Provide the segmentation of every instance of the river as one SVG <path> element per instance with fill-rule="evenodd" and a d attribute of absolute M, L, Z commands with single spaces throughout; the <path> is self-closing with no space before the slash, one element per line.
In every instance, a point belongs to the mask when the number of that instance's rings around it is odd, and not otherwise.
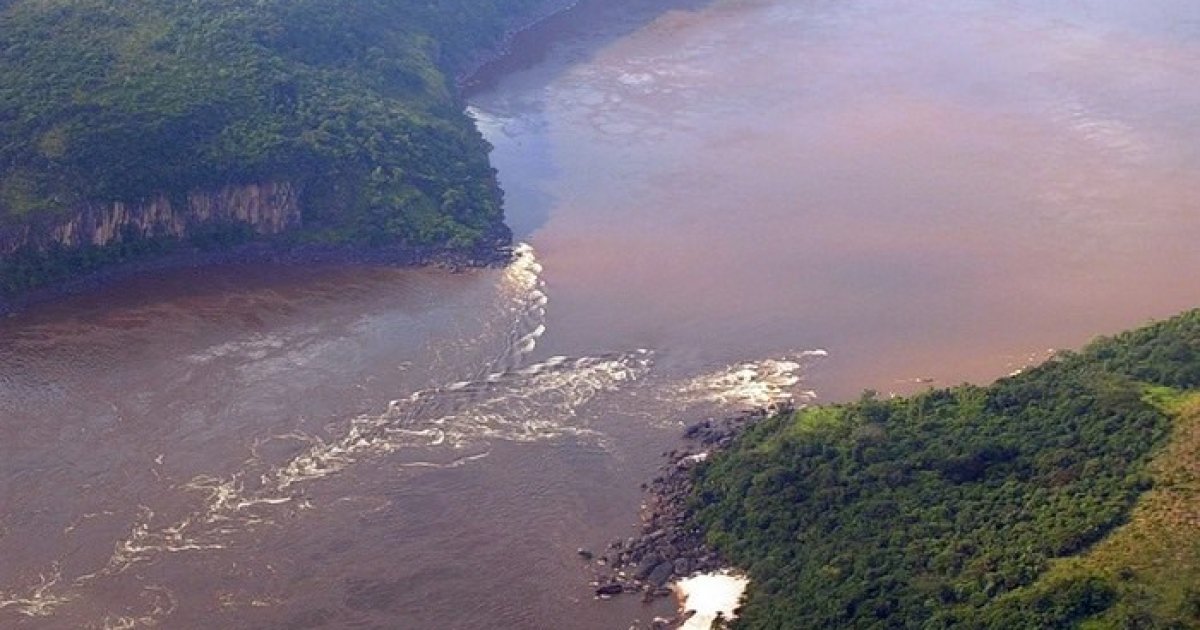
<path fill-rule="evenodd" d="M 42 306 L 0 323 L 0 628 L 625 628 L 671 611 L 670 601 L 593 600 L 577 547 L 596 548 L 633 531 L 641 490 L 685 422 L 791 396 L 800 402 L 848 399 L 867 387 L 886 394 L 999 377 L 1087 340 L 1200 304 L 1200 73 L 1200 5 L 1186 1 L 878 0 L 593 0 L 518 37 L 513 54 L 484 70 L 469 95 L 471 111 L 494 148 L 510 223 L 523 245 L 511 267 L 454 273 L 429 269 L 233 266 L 156 273 Z"/>

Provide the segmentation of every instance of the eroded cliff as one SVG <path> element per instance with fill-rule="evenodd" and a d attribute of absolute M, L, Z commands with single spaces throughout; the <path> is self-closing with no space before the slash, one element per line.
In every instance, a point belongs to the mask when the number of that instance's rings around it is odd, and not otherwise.
<path fill-rule="evenodd" d="M 214 191 L 196 191 L 174 201 L 168 195 L 159 195 L 137 202 L 88 203 L 65 213 L 39 216 L 26 223 L 0 226 L 0 256 L 44 252 L 55 249 L 104 248 L 131 238 L 158 239 L 163 238 L 186 239 L 200 229 L 243 226 L 260 235 L 273 235 L 301 226 L 301 214 L 297 187 L 287 182 L 265 182 L 253 184 L 222 187 Z"/>

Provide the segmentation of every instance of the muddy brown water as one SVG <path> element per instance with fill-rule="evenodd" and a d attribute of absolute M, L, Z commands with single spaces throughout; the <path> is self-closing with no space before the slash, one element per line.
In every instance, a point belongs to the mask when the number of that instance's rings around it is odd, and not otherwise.
<path fill-rule="evenodd" d="M 1087 339 L 1200 305 L 1200 74 L 1200 4 L 1175 0 L 973 1 L 640 0 L 616 7 L 595 2 L 519 37 L 513 56 L 487 69 L 469 97 L 506 191 L 510 224 L 528 247 L 510 269 L 465 272 L 339 267 L 289 268 L 230 266 L 157 273 L 31 310 L 0 324 L 0 628 L 621 628 L 670 612 L 671 602 L 594 601 L 576 547 L 597 548 L 632 531 L 643 482 L 686 421 L 789 395 L 841 401 L 868 387 L 886 393 L 999 377 Z"/>

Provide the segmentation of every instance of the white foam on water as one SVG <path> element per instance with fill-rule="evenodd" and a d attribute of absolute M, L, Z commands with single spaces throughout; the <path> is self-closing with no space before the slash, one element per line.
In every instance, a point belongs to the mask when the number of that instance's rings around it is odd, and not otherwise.
<path fill-rule="evenodd" d="M 812 360 L 827 357 L 828 351 L 818 349 L 801 352 L 790 357 L 774 358 L 735 364 L 688 380 L 675 388 L 674 395 L 680 401 L 691 404 L 703 402 L 714 403 L 726 406 L 755 408 L 776 406 L 786 403 L 802 403 L 810 401 L 817 396 L 814 391 L 797 389 L 797 385 L 802 381 L 801 373 Z"/>
<path fill-rule="evenodd" d="M 53 563 L 50 572 L 39 575 L 39 582 L 31 587 L 22 595 L 11 593 L 0 593 L 0 611 L 10 608 L 27 617 L 45 617 L 51 615 L 60 606 L 74 599 L 72 595 L 56 591 L 62 578 L 61 566 L 57 563 Z"/>
<path fill-rule="evenodd" d="M 514 249 L 514 258 L 501 277 L 496 321 L 487 324 L 481 343 L 503 342 L 496 355 L 473 375 L 398 396 L 379 411 L 353 417 L 319 435 L 296 431 L 260 438 L 250 446 L 251 456 L 237 472 L 222 476 L 198 476 L 174 488 L 195 498 L 194 507 L 182 516 L 159 516 L 145 506 L 102 568 L 64 583 L 58 568 L 19 596 L 0 593 L 0 610 L 11 607 L 28 616 L 46 616 L 77 596 L 74 592 L 103 577 L 121 574 L 136 566 L 153 562 L 165 554 L 196 553 L 226 549 L 245 533 L 312 508 L 306 487 L 363 462 L 378 462 L 389 455 L 403 454 L 388 461 L 395 468 L 454 468 L 486 458 L 495 441 L 532 442 L 571 435 L 597 437 L 582 409 L 602 395 L 622 390 L 645 379 L 653 367 L 654 351 L 643 349 L 586 356 L 555 356 L 526 365 L 526 359 L 546 333 L 545 307 L 549 301 L 534 249 L 522 243 Z M 780 358 L 741 363 L 678 383 L 651 386 L 650 399 L 679 407 L 700 403 L 760 407 L 812 396 L 796 389 L 802 368 L 810 359 L 827 355 L 822 349 Z M 106 627 L 149 626 L 172 611 L 168 598 L 159 597 L 147 615 L 103 617 Z M 284 460 L 272 461 L 263 445 L 273 442 L 289 443 Z M 647 415 L 661 415 L 648 400 Z"/>
<path fill-rule="evenodd" d="M 115 515 L 116 513 L 110 510 L 103 510 L 103 511 L 92 513 L 84 513 L 77 518 L 70 524 L 64 528 L 63 533 L 65 534 L 69 534 L 76 530 L 84 523 L 93 519 Z"/>
<path fill-rule="evenodd" d="M 391 400 L 382 411 L 351 418 L 328 434 L 311 434 L 297 431 L 261 438 L 251 445 L 251 457 L 237 472 L 224 476 L 198 476 L 175 488 L 196 498 L 195 507 L 182 516 L 164 518 L 145 505 L 102 569 L 62 584 L 59 571 L 21 596 L 0 595 L 0 608 L 13 607 L 28 615 L 48 615 L 72 598 L 69 592 L 104 576 L 114 576 L 168 554 L 195 553 L 225 549 L 240 535 L 312 507 L 303 488 L 357 464 L 404 451 L 406 457 L 390 463 L 397 468 L 453 468 L 486 458 L 491 443 L 497 440 L 527 442 L 594 433 L 577 415 L 580 408 L 606 392 L 612 392 L 643 377 L 650 369 L 653 353 L 647 350 L 577 357 L 559 356 L 524 366 L 525 358 L 547 332 L 544 306 L 549 302 L 540 277 L 542 269 L 531 246 L 519 245 L 502 277 L 499 315 L 509 319 L 505 348 L 474 377 L 420 390 Z M 293 443 L 295 454 L 280 462 L 270 462 L 262 447 L 269 442 Z M 125 627 L 130 620 L 147 626 L 149 617 L 106 616 L 109 627 Z"/>
<path fill-rule="evenodd" d="M 124 615 L 107 615 L 102 622 L 101 627 L 105 630 L 131 630 L 135 628 L 151 628 L 159 626 L 162 619 L 170 615 L 177 607 L 176 597 L 166 588 L 159 586 L 147 586 L 141 593 L 141 598 L 149 600 L 148 611 L 144 614 L 138 616 Z"/>
<path fill-rule="evenodd" d="M 587 427 L 570 423 L 578 408 L 604 392 L 612 391 L 645 375 L 650 367 L 650 353 L 632 352 L 539 363 L 515 370 L 487 374 L 481 380 L 457 382 L 445 387 L 415 392 L 409 398 L 392 400 L 382 414 L 360 416 L 351 420 L 346 431 L 336 439 L 292 433 L 278 438 L 308 442 L 310 447 L 278 468 L 263 475 L 260 486 L 285 491 L 295 485 L 335 474 L 358 460 L 406 449 L 426 449 L 435 447 L 462 448 L 482 445 L 489 440 L 530 441 L 589 431 Z"/>
<path fill-rule="evenodd" d="M 563 432 L 548 414 L 526 414 L 534 396 L 544 396 L 549 387 L 562 387 L 565 395 L 556 408 L 556 414 L 629 376 L 628 371 L 637 368 L 623 356 L 600 357 L 577 365 L 560 360 L 524 376 L 514 371 L 545 333 L 545 307 L 549 300 L 540 277 L 542 269 L 531 246 L 520 244 L 514 250 L 514 259 L 499 279 L 498 316 L 507 321 L 506 344 L 500 355 L 483 369 L 487 378 L 462 380 L 416 392 L 391 401 L 382 413 L 351 418 L 335 437 L 292 433 L 260 439 L 251 446 L 253 457 L 242 469 L 228 476 L 197 476 L 175 489 L 199 497 L 196 508 L 163 524 L 151 509 L 143 505 L 125 537 L 114 544 L 113 553 L 101 569 L 64 582 L 59 564 L 24 590 L 0 593 L 0 610 L 11 609 L 27 616 L 47 616 L 76 597 L 75 591 L 102 577 L 116 575 L 166 554 L 225 549 L 233 536 L 275 521 L 277 516 L 311 508 L 297 486 L 334 475 L 354 463 L 403 449 L 460 450 L 469 443 L 484 445 L 487 439 L 540 439 Z M 236 355 L 259 359 L 286 346 L 282 338 L 261 335 L 248 341 L 220 344 L 185 359 L 196 364 Z M 296 441 L 305 446 L 300 453 L 281 464 L 270 464 L 260 457 L 259 446 L 273 440 Z M 149 616 L 106 615 L 100 623 L 113 628 L 152 625 L 154 617 L 174 607 L 155 606 Z M 457 467 L 487 456 L 485 452 L 403 463 L 401 467 Z M 547 367 L 557 374 L 543 374 Z M 504 415 L 519 410 L 523 415 Z"/>
<path fill-rule="evenodd" d="M 694 613 L 681 625 L 681 630 L 709 630 L 719 617 L 729 621 L 735 618 L 734 610 L 738 607 L 742 596 L 749 583 L 749 579 L 729 571 L 722 571 L 714 573 L 701 574 L 678 581 L 672 587 L 680 601 L 680 608 L 686 614 L 690 612 Z"/>
<path fill-rule="evenodd" d="M 210 362 L 223 358 L 234 356 L 239 356 L 253 360 L 260 360 L 275 352 L 282 350 L 286 347 L 286 340 L 282 336 L 265 334 L 257 334 L 247 340 L 233 341 L 217 344 L 183 358 L 183 362 L 200 364 Z"/>
<path fill-rule="evenodd" d="M 527 243 L 521 243 L 513 248 L 513 260 L 505 269 L 500 282 L 500 288 L 503 306 L 501 316 L 509 322 L 509 329 L 504 337 L 506 342 L 500 354 L 490 363 L 489 368 L 504 370 L 519 366 L 527 355 L 534 351 L 538 341 L 546 332 L 545 316 L 549 298 L 545 290 L 545 284 L 541 277 L 543 267 L 537 258 L 535 250 Z"/>

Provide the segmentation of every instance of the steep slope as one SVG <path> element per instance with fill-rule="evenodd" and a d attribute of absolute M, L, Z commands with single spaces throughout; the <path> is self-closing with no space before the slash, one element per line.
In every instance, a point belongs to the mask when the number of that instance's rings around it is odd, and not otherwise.
<path fill-rule="evenodd" d="M 1092 630 L 1130 628 L 1190 628 L 1200 626 L 1200 394 L 1158 390 L 1151 396 L 1174 420 L 1169 443 L 1153 459 L 1147 468 L 1155 486 L 1139 498 L 1127 522 L 1082 555 L 1054 560 L 1045 575 L 1028 588 L 1014 592 L 998 604 L 1019 620 L 1027 615 L 1020 610 L 1043 608 L 1073 584 L 1092 583 L 1109 592 L 1112 604 L 1079 625 Z"/>
<path fill-rule="evenodd" d="M 1200 600 L 1185 576 L 1195 576 L 1197 556 L 1194 462 L 1186 445 L 1194 443 L 1194 400 L 1183 393 L 1200 387 L 1200 310 L 1167 321 L 1097 342 L 1078 354 L 1068 353 L 1026 373 L 983 387 L 965 386 L 886 401 L 867 395 L 857 403 L 810 409 L 764 421 L 745 433 L 734 447 L 698 469 L 696 490 L 697 522 L 714 546 L 753 577 L 740 628 L 854 627 L 859 628 L 1051 628 L 1105 623 L 1101 627 L 1200 627 Z M 1151 619 L 1152 625 L 1121 625 L 1134 618 Z"/>
<path fill-rule="evenodd" d="M 464 247 L 507 238 L 486 144 L 464 112 L 449 77 L 496 44 L 514 21 L 544 7 L 543 0 L 215 0 L 14 0 L 0 8 L 0 255 L 0 291 L 11 293 L 110 262 L 162 250 L 199 232 L 209 242 L 235 242 L 286 231 L 295 242 Z M 247 218 L 246 201 L 262 206 L 265 223 Z M 211 208 L 212 220 L 192 218 L 196 206 Z M 257 195 L 264 188 L 284 195 Z"/>

